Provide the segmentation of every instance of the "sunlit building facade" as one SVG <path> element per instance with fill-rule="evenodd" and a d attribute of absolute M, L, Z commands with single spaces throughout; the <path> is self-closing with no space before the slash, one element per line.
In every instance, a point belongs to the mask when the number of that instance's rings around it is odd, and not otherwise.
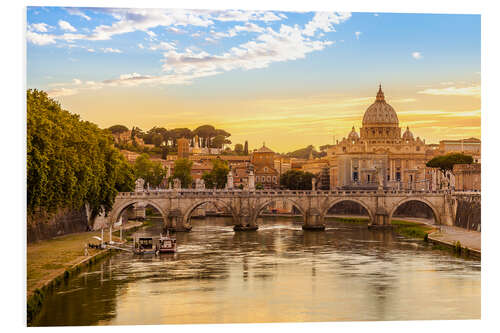
<path fill-rule="evenodd" d="M 328 149 L 327 155 L 330 166 L 330 188 L 362 188 L 371 189 L 380 187 L 387 188 L 399 188 L 428 189 L 431 185 L 431 173 L 424 164 L 436 154 L 436 150 L 426 144 L 424 140 L 419 137 L 415 137 L 408 127 L 402 132 L 396 112 L 392 106 L 386 102 L 384 94 L 380 86 L 374 102 L 365 112 L 359 134 L 353 127 L 349 135 Z"/>

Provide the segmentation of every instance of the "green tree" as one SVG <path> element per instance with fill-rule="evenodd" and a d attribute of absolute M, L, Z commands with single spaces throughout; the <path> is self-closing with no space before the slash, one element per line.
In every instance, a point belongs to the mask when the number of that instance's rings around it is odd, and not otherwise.
<path fill-rule="evenodd" d="M 255 189 L 258 190 L 263 190 L 264 188 L 263 184 L 259 182 L 255 185 Z"/>
<path fill-rule="evenodd" d="M 170 139 L 173 141 L 173 146 L 176 147 L 177 147 L 177 140 L 181 138 L 190 138 L 193 136 L 193 132 L 190 129 L 186 128 L 175 128 L 168 132 L 169 134 Z"/>
<path fill-rule="evenodd" d="M 194 135 L 198 135 L 199 139 L 200 137 L 202 142 L 202 147 L 211 147 L 211 139 L 216 136 L 216 131 L 214 127 L 211 125 L 202 125 L 195 129 L 193 132 Z"/>
<path fill-rule="evenodd" d="M 136 160 L 134 164 L 134 173 L 136 178 L 142 178 L 147 183 L 151 186 L 155 187 L 159 186 L 166 175 L 166 171 L 163 167 L 160 162 L 151 160 L 148 154 L 142 153 Z"/>
<path fill-rule="evenodd" d="M 448 171 L 452 171 L 455 164 L 469 164 L 473 163 L 473 158 L 472 156 L 459 153 L 452 153 L 448 154 L 435 157 L 426 163 L 426 166 L 432 168 L 438 168 L 445 176 Z"/>
<path fill-rule="evenodd" d="M 46 93 L 42 91 L 29 89 L 27 93 L 27 204 L 28 214 L 39 212 L 53 213 L 61 208 L 81 208 L 88 202 L 93 214 L 97 214 L 103 206 L 106 211 L 111 210 L 117 191 L 129 191 L 133 189 L 133 170 L 124 157 L 113 145 L 113 139 L 108 130 L 101 130 L 95 124 L 80 120 L 78 115 L 62 110 L 58 102 L 48 97 Z"/>
<path fill-rule="evenodd" d="M 177 178 L 181 180 L 181 184 L 182 188 L 189 188 L 192 182 L 191 170 L 193 163 L 193 162 L 189 160 L 184 158 L 180 158 L 175 161 L 173 175 L 171 176 L 171 180 Z"/>
<path fill-rule="evenodd" d="M 113 134 L 122 133 L 128 131 L 128 128 L 126 126 L 122 125 L 114 125 L 108 128 L 108 130 Z"/>
<path fill-rule="evenodd" d="M 235 144 L 234 149 L 235 153 L 239 154 L 237 155 L 242 155 L 244 149 L 242 144 Z"/>
<path fill-rule="evenodd" d="M 321 157 L 327 154 L 325 153 L 327 152 L 317 152 L 314 147 L 315 146 L 310 145 L 306 147 L 301 149 L 296 150 L 292 152 L 287 153 L 286 156 L 304 159 L 308 159 L 312 152 L 313 157 Z"/>
<path fill-rule="evenodd" d="M 227 176 L 229 172 L 228 162 L 219 159 L 215 159 L 211 161 L 213 165 L 211 172 L 206 172 L 202 175 L 202 179 L 203 179 L 207 188 L 215 188 L 222 189 L 226 186 L 227 180 Z"/>
<path fill-rule="evenodd" d="M 298 170 L 289 170 L 280 176 L 280 184 L 284 187 L 291 190 L 312 190 L 312 179 L 315 176 L 311 173 Z"/>
<path fill-rule="evenodd" d="M 154 134 L 152 138 L 152 145 L 153 143 L 155 147 L 160 147 L 163 141 L 164 140 L 162 135 L 157 133 L 158 134 Z"/>

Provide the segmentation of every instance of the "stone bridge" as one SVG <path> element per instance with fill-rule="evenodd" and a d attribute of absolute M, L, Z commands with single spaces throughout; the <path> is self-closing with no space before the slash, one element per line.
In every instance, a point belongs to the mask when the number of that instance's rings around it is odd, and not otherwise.
<path fill-rule="evenodd" d="M 235 230 L 257 230 L 257 219 L 266 206 L 275 201 L 286 201 L 296 207 L 303 217 L 303 229 L 324 230 L 324 220 L 327 213 L 336 204 L 346 201 L 355 202 L 365 208 L 368 213 L 371 227 L 389 227 L 393 215 L 399 206 L 407 202 L 416 201 L 424 203 L 432 210 L 436 224 L 453 225 L 457 206 L 457 198 L 465 197 L 480 201 L 480 193 L 474 192 L 469 193 L 442 191 L 359 190 L 308 191 L 294 190 L 257 190 L 253 191 L 239 190 L 203 190 L 184 189 L 180 190 L 169 190 L 124 192 L 117 195 L 114 205 L 108 216 L 108 223 L 114 223 L 119 220 L 124 211 L 137 204 L 144 206 L 149 205 L 157 209 L 162 216 L 165 229 L 173 231 L 188 231 L 192 228 L 191 217 L 196 208 L 207 203 L 213 204 L 219 209 L 231 214 Z"/>

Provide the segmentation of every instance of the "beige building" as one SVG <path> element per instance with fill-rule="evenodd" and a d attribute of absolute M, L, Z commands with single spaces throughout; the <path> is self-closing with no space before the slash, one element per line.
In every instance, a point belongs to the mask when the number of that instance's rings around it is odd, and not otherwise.
<path fill-rule="evenodd" d="M 414 136 L 408 126 L 402 135 L 397 114 L 393 107 L 387 102 L 380 86 L 375 101 L 365 112 L 359 135 L 353 127 L 347 138 L 344 138 L 328 149 L 327 156 L 330 166 L 330 188 L 376 188 L 380 186 L 384 188 L 402 188 L 425 189 L 429 188 L 431 176 L 424 164 L 435 155 L 436 149 L 425 144 L 425 140 Z"/>
<path fill-rule="evenodd" d="M 444 140 L 440 141 L 439 147 L 439 151 L 441 154 L 456 153 L 461 153 L 473 156 L 474 163 L 480 163 L 481 151 L 481 141 L 476 138 L 467 138 L 469 139 L 455 140 Z"/>
<path fill-rule="evenodd" d="M 455 191 L 481 191 L 481 164 L 474 163 L 476 164 L 457 164 L 453 166 L 453 171 L 455 186 Z"/>
<path fill-rule="evenodd" d="M 261 148 L 253 152 L 251 158 L 251 162 L 254 166 L 255 180 L 255 184 L 262 184 L 264 188 L 275 188 L 279 187 L 279 172 L 275 169 L 274 164 L 275 153 L 264 144 Z"/>
<path fill-rule="evenodd" d="M 180 158 L 182 158 L 189 159 L 190 153 L 190 149 L 189 140 L 185 138 L 179 138 L 181 139 L 177 139 L 177 143 L 178 153 L 177 157 Z"/>

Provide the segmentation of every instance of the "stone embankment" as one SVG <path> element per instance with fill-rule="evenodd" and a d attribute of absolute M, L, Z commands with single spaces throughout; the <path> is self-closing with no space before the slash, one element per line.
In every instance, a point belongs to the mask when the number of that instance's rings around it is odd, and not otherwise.
<path fill-rule="evenodd" d="M 101 232 L 83 232 L 57 237 L 52 239 L 29 244 L 27 248 L 27 320 L 28 326 L 39 312 L 46 296 L 55 288 L 66 279 L 75 274 L 80 272 L 84 267 L 91 265 L 110 254 L 113 250 L 109 249 L 100 250 L 92 249 L 88 249 L 89 253 L 85 256 L 85 245 L 90 242 L 99 243 L 96 239 L 91 240 L 93 236 L 101 236 Z M 141 222 L 127 223 L 123 228 L 124 231 L 132 232 L 142 226 Z M 112 241 L 119 241 L 119 238 L 114 235 Z M 109 238 L 109 233 L 106 233 L 105 239 Z"/>
<path fill-rule="evenodd" d="M 430 242 L 443 245 L 449 247 L 451 247 L 455 249 L 459 247 L 464 250 L 470 252 L 471 256 L 475 257 L 480 259 L 481 255 L 481 233 L 477 231 L 469 230 L 460 227 L 452 226 L 439 226 L 440 230 L 433 233 L 429 234 L 428 239 Z"/>

